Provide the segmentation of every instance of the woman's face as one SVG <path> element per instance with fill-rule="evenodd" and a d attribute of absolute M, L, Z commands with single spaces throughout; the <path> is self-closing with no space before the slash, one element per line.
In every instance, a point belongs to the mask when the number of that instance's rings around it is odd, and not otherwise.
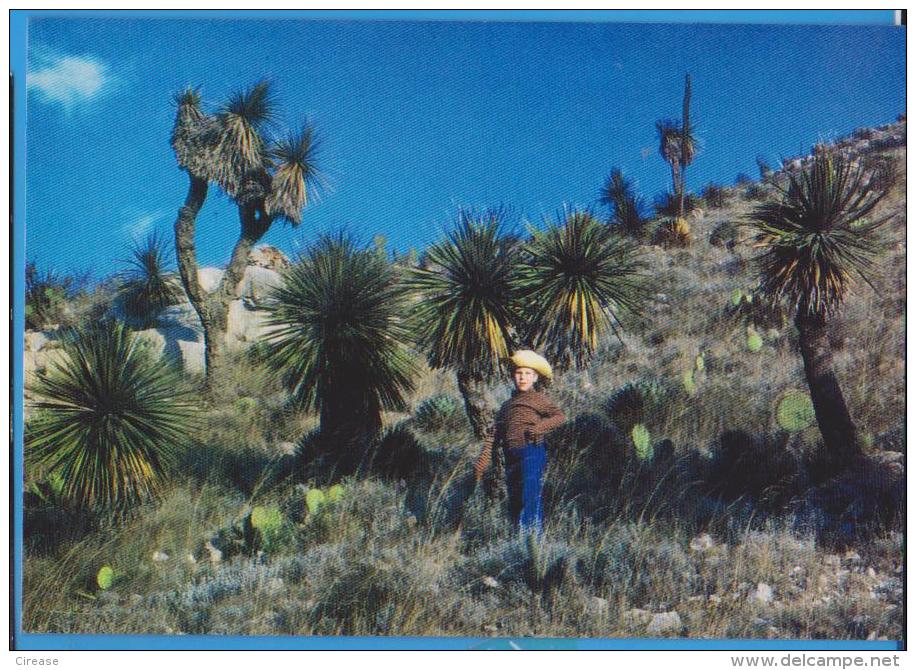
<path fill-rule="evenodd" d="M 533 369 L 524 367 L 515 368 L 513 375 L 516 389 L 520 391 L 526 391 L 531 390 L 539 378 L 538 374 Z"/>

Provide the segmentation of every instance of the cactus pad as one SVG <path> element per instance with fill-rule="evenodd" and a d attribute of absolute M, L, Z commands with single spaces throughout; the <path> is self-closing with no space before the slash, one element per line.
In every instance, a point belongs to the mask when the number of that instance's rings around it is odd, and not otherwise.
<path fill-rule="evenodd" d="M 695 366 L 696 370 L 701 372 L 705 370 L 705 358 L 703 354 L 699 354 L 695 360 Z"/>
<path fill-rule="evenodd" d="M 636 424 L 631 431 L 631 435 L 637 456 L 644 461 L 652 457 L 652 448 L 649 431 L 643 424 Z"/>
<path fill-rule="evenodd" d="M 338 484 L 335 484 L 328 489 L 327 496 L 327 501 L 331 503 L 335 503 L 340 501 L 343 497 L 344 493 L 344 489 L 342 485 Z"/>
<path fill-rule="evenodd" d="M 733 290 L 731 297 L 731 301 L 734 306 L 739 306 L 742 300 L 744 293 L 739 287 Z"/>
<path fill-rule="evenodd" d="M 322 490 L 317 488 L 311 488 L 306 495 L 306 503 L 309 513 L 314 514 L 318 512 L 324 505 L 326 501 L 326 497 Z"/>
<path fill-rule="evenodd" d="M 694 378 L 694 371 L 691 369 L 684 372 L 682 378 L 683 385 L 685 390 L 688 394 L 693 395 L 696 393 L 696 384 Z"/>
<path fill-rule="evenodd" d="M 782 398 L 777 407 L 777 421 L 781 428 L 790 432 L 802 431 L 815 423 L 816 418 L 814 408 L 809 394 L 801 391 L 791 391 Z"/>
<path fill-rule="evenodd" d="M 273 505 L 267 506 L 257 506 L 252 509 L 251 516 L 251 526 L 260 532 L 264 535 L 276 532 L 283 525 L 283 518 L 282 513 L 278 506 Z"/>
<path fill-rule="evenodd" d="M 763 341 L 761 336 L 755 331 L 748 334 L 747 341 L 747 346 L 750 351 L 755 353 L 759 351 L 763 346 Z"/>
<path fill-rule="evenodd" d="M 102 590 L 106 590 L 110 588 L 114 580 L 114 574 L 113 570 L 110 566 L 106 565 L 101 567 L 96 576 L 96 580 L 98 587 Z"/>

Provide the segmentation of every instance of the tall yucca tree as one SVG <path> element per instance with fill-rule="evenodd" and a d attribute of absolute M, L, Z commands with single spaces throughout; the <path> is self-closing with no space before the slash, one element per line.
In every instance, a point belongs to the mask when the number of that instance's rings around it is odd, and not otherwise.
<path fill-rule="evenodd" d="M 610 223 L 622 231 L 634 237 L 638 237 L 643 234 L 646 221 L 644 214 L 645 206 L 644 199 L 638 195 L 632 182 L 625 177 L 620 169 L 615 168 L 611 172 L 600 191 L 599 201 L 610 208 L 611 212 Z"/>
<path fill-rule="evenodd" d="M 150 498 L 159 491 L 180 450 L 187 446 L 195 424 L 194 401 L 174 370 L 157 362 L 122 323 L 103 321 L 78 330 L 68 331 L 62 339 L 62 360 L 38 375 L 31 389 L 35 396 L 33 407 L 39 411 L 26 430 L 26 454 L 30 460 L 58 474 L 63 482 L 64 496 L 77 506 L 100 510 L 121 510 Z"/>
<path fill-rule="evenodd" d="M 209 381 L 223 357 L 228 320 L 228 308 L 245 270 L 249 253 L 278 217 L 296 227 L 300 223 L 302 210 L 316 197 L 326 183 L 316 165 L 317 144 L 313 127 L 307 124 L 298 132 L 272 143 L 267 133 L 276 122 L 276 103 L 269 84 L 262 81 L 248 89 L 234 93 L 225 104 L 212 114 L 203 112 L 199 92 L 189 88 L 176 98 L 177 108 L 171 141 L 179 167 L 189 175 L 189 190 L 175 224 L 175 240 L 179 271 L 184 288 L 203 324 L 206 350 L 206 373 Z M 211 294 L 204 291 L 199 282 L 194 235 L 197 215 L 204 204 L 210 183 L 215 184 L 237 204 L 240 225 L 239 234 L 220 284 Z"/>
<path fill-rule="evenodd" d="M 690 75 L 686 73 L 681 120 L 664 119 L 656 122 L 656 130 L 659 140 L 659 152 L 662 157 L 669 165 L 671 170 L 673 191 L 679 202 L 678 217 L 683 219 L 684 213 L 684 202 L 686 191 L 686 171 L 688 166 L 692 164 L 696 155 L 698 144 L 693 126 L 690 119 L 690 104 L 692 93 L 692 88 Z"/>
<path fill-rule="evenodd" d="M 372 439 L 381 427 L 381 411 L 403 409 L 405 397 L 413 388 L 413 381 L 418 369 L 405 344 L 410 341 L 410 332 L 405 320 L 407 293 L 400 284 L 396 269 L 371 249 L 360 247 L 348 236 L 342 234 L 335 236 L 323 236 L 284 272 L 284 285 L 276 290 L 267 306 L 269 323 L 275 328 L 268 337 L 267 365 L 280 376 L 297 404 L 304 409 L 318 409 L 320 413 L 320 432 L 326 442 L 348 449 Z"/>
<path fill-rule="evenodd" d="M 834 370 L 832 353 L 827 336 L 830 318 L 838 311 L 856 278 L 868 283 L 881 247 L 876 232 L 891 216 L 873 217 L 875 208 L 887 194 L 890 184 L 878 182 L 852 158 L 828 148 L 819 148 L 810 163 L 802 172 L 787 174 L 788 184 L 777 186 L 779 198 L 756 207 L 749 217 L 750 224 L 756 228 L 755 244 L 764 250 L 759 258 L 761 291 L 775 302 L 785 301 L 794 313 L 806 376 L 820 431 L 837 468 L 850 463 L 859 453 L 856 430 Z"/>
<path fill-rule="evenodd" d="M 611 332 L 618 334 L 628 318 L 640 316 L 649 293 L 644 272 L 646 265 L 640 256 L 639 248 L 628 239 L 615 234 L 585 210 L 563 211 L 542 230 L 532 230 L 533 237 L 523 250 L 517 278 L 520 297 L 524 302 L 527 341 L 540 350 L 561 369 L 574 365 L 581 370 L 587 366 L 604 336 Z"/>
<path fill-rule="evenodd" d="M 408 285 L 418 293 L 413 312 L 421 347 L 426 351 L 431 368 L 454 370 L 472 428 L 477 439 L 484 439 L 492 421 L 494 409 L 486 402 L 485 387 L 487 382 L 505 371 L 506 360 L 511 353 L 518 318 L 516 294 L 513 282 L 517 249 L 514 238 L 507 234 L 505 212 L 499 209 L 480 212 L 461 210 L 454 228 L 445 239 L 427 250 L 423 266 L 412 269 Z"/>

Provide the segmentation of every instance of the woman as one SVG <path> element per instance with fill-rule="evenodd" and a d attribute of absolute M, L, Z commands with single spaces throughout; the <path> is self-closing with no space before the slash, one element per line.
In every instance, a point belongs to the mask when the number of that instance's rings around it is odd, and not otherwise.
<path fill-rule="evenodd" d="M 543 478 L 547 460 L 545 438 L 547 433 L 563 424 L 566 419 L 564 413 L 543 393 L 543 388 L 552 377 L 551 367 L 545 358 L 530 350 L 520 350 L 510 358 L 515 389 L 510 399 L 503 404 L 484 443 L 484 448 L 474 467 L 478 481 L 491 463 L 493 446 L 502 450 L 505 458 L 509 509 L 512 520 L 522 528 L 532 528 L 540 532 L 543 524 L 542 497 Z"/>

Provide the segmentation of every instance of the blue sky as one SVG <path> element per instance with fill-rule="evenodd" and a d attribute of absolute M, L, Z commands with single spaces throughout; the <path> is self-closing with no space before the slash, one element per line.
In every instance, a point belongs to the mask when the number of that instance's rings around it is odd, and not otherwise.
<path fill-rule="evenodd" d="M 690 188 L 712 181 L 731 183 L 740 171 L 756 175 L 755 156 L 762 155 L 772 163 L 806 149 L 820 138 L 845 134 L 857 127 L 891 122 L 905 107 L 905 32 L 889 26 L 797 26 L 266 20 L 32 18 L 28 33 L 26 193 L 26 258 L 58 270 L 90 270 L 98 277 L 122 268 L 131 239 L 155 228 L 169 234 L 188 182 L 177 167 L 168 142 L 173 119 L 172 94 L 189 84 L 201 86 L 204 100 L 216 105 L 234 90 L 268 76 L 280 98 L 280 132 L 309 118 L 322 137 L 321 163 L 334 188 L 306 211 L 299 229 L 277 223 L 263 240 L 290 252 L 319 232 L 345 227 L 368 241 L 382 233 L 396 249 L 421 248 L 439 238 L 459 206 L 509 205 L 524 220 L 538 222 L 565 204 L 595 206 L 599 187 L 612 167 L 620 167 L 648 198 L 668 187 L 669 171 L 657 152 L 654 122 L 679 115 L 684 73 L 693 77 L 693 115 L 704 147 L 687 174 Z M 207 265 L 225 264 L 239 227 L 234 206 L 214 188 L 198 220 L 198 260 Z"/>

